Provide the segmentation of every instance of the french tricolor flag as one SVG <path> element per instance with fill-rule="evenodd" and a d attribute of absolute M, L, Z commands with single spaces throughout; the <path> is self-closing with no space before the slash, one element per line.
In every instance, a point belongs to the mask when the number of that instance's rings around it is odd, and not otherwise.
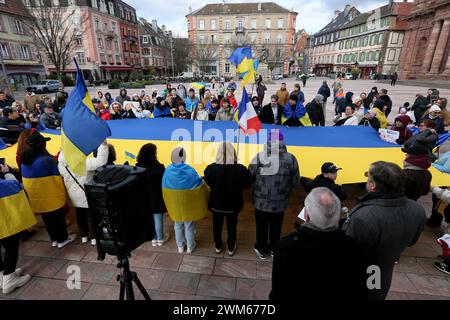
<path fill-rule="evenodd" d="M 239 105 L 238 123 L 240 127 L 244 134 L 250 135 L 258 132 L 262 128 L 261 123 L 248 96 L 248 95 L 246 90 L 244 86 L 243 91 L 242 99 Z"/>

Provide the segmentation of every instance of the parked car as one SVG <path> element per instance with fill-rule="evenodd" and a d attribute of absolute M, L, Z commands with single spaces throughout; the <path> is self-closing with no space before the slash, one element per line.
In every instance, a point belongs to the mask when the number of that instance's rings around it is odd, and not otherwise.
<path fill-rule="evenodd" d="M 283 80 L 283 74 L 273 74 L 272 77 L 273 80 Z"/>
<path fill-rule="evenodd" d="M 189 82 L 194 80 L 200 78 L 200 74 L 199 74 L 196 72 L 182 72 L 176 77 L 176 81 L 181 82 Z"/>
<path fill-rule="evenodd" d="M 57 80 L 41 80 L 31 86 L 31 88 L 32 92 L 39 93 L 49 93 L 47 92 L 57 91 L 59 87 L 63 86 L 62 83 Z"/>
<path fill-rule="evenodd" d="M 353 79 L 353 75 L 352 74 L 347 72 L 346 74 L 345 72 L 345 79 L 348 80 L 352 80 Z"/>
<path fill-rule="evenodd" d="M 332 71 L 326 76 L 332 79 L 336 79 L 337 77 L 337 73 L 334 71 Z"/>

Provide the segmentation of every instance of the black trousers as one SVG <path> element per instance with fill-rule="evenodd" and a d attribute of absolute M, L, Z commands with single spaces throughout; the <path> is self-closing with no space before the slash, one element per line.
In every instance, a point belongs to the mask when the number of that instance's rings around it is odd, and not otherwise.
<path fill-rule="evenodd" d="M 46 228 L 52 242 L 56 241 L 59 243 L 63 242 L 68 239 L 68 234 L 65 220 L 63 207 L 59 209 L 52 212 L 42 214 L 42 218 L 44 222 Z"/>
<path fill-rule="evenodd" d="M 7 275 L 15 272 L 16 267 L 18 259 L 18 254 L 20 238 L 20 234 L 14 234 L 14 235 L 1 239 L 0 240 L 0 246 L 5 249 L 5 254 L 4 259 L 1 254 L 1 249 L 0 252 L 0 271 L 3 271 L 4 275 Z"/>
<path fill-rule="evenodd" d="M 432 201 L 433 205 L 432 214 L 429 219 L 429 222 L 434 225 L 438 225 L 437 226 L 441 225 L 443 219 L 442 215 L 435 210 L 435 207 L 439 199 L 436 195 L 432 194 Z M 446 205 L 448 206 L 444 209 L 444 214 L 445 222 L 450 223 L 450 205 Z"/>
<path fill-rule="evenodd" d="M 76 214 L 77 224 L 82 238 L 83 237 L 89 237 L 93 238 L 92 225 L 91 217 L 90 216 L 89 209 L 87 208 L 75 208 L 76 212 Z"/>
<path fill-rule="evenodd" d="M 396 80 L 392 79 L 391 82 L 391 86 L 395 86 L 396 82 Z"/>
<path fill-rule="evenodd" d="M 276 243 L 280 240 L 282 223 L 284 218 L 284 212 L 274 213 L 269 212 L 265 212 L 255 209 L 256 229 L 256 239 L 255 248 L 262 254 L 268 254 L 271 249 L 272 251 Z"/>
<path fill-rule="evenodd" d="M 213 222 L 213 235 L 216 249 L 222 248 L 222 231 L 225 217 L 227 224 L 227 246 L 230 251 L 234 249 L 236 245 L 237 231 L 237 224 L 238 212 L 229 213 L 225 213 L 214 211 L 216 210 L 211 210 L 212 214 Z"/>

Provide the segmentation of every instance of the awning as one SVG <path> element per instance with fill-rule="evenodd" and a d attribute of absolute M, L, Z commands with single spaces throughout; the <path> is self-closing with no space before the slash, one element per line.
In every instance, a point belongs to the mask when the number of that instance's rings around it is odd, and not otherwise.
<path fill-rule="evenodd" d="M 333 67 L 333 64 L 316 64 L 315 66 L 316 68 L 319 67 Z"/>
<path fill-rule="evenodd" d="M 131 71 L 132 69 L 132 67 L 128 66 L 100 66 L 100 69 L 107 71 Z"/>
<path fill-rule="evenodd" d="M 62 72 L 69 73 L 75 73 L 78 71 L 75 69 L 66 69 Z M 57 71 L 56 68 L 52 67 L 51 68 L 50 66 L 49 71 L 55 71 L 55 72 Z"/>

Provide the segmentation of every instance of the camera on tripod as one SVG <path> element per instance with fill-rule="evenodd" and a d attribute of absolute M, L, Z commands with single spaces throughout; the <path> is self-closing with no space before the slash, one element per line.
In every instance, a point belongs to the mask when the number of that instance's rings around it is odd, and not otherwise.
<path fill-rule="evenodd" d="M 91 182 L 85 185 L 85 189 L 97 244 L 98 260 L 104 260 L 106 254 L 116 256 L 118 261 L 118 269 L 123 270 L 117 280 L 121 282 L 120 297 L 122 301 L 125 289 L 128 299 L 135 300 L 131 281 L 135 281 L 145 298 L 150 298 L 137 277 L 136 273 L 130 271 L 128 259 L 132 251 L 144 243 L 153 239 L 155 234 L 155 229 L 149 199 L 148 176 L 146 169 L 130 166 L 108 165 L 97 169 Z"/>

